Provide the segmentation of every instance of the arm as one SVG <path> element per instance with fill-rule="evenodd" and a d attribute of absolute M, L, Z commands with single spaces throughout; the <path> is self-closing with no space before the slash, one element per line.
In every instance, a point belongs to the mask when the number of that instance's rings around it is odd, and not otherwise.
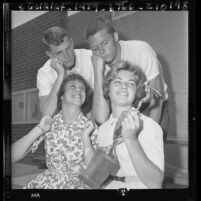
<path fill-rule="evenodd" d="M 149 81 L 151 87 L 158 90 L 161 94 L 163 98 L 164 95 L 164 85 L 162 79 L 162 70 L 161 65 L 157 57 L 157 55 L 155 51 L 148 43 L 144 42 L 143 42 L 140 50 L 140 62 L 139 64 L 142 68 L 148 81 Z M 163 102 L 162 99 L 157 99 L 151 91 L 151 100 L 150 105 L 148 109 L 148 114 L 146 114 L 158 123 L 160 122 L 161 113 L 162 103 Z"/>
<path fill-rule="evenodd" d="M 51 127 L 51 118 L 47 116 L 46 116 L 42 118 L 39 124 L 39 125 L 36 126 L 26 135 L 12 144 L 12 161 L 13 163 L 21 159 L 26 155 L 27 155 L 30 150 L 30 148 L 34 141 L 43 134 L 47 132 Z"/>
<path fill-rule="evenodd" d="M 56 80 L 49 95 L 43 96 L 42 95 L 39 99 L 40 106 L 40 110 L 43 116 L 48 115 L 48 116 L 52 116 L 56 110 L 57 106 L 57 94 L 60 88 L 62 82 L 64 78 L 65 69 L 62 66 L 62 62 L 57 59 L 53 58 L 55 59 L 51 59 L 51 67 L 57 72 L 57 76 L 58 75 Z"/>
<path fill-rule="evenodd" d="M 133 164 L 135 168 L 137 174 L 141 181 L 149 188 L 161 188 L 163 179 L 163 173 L 147 156 L 141 146 L 138 140 L 137 135 L 138 135 L 142 125 L 141 124 L 139 116 L 140 115 L 133 112 L 127 116 L 122 123 L 122 135 L 130 157 Z"/>
<path fill-rule="evenodd" d="M 101 57 L 95 56 L 93 54 L 92 58 L 92 62 L 94 69 L 94 93 L 93 98 L 92 115 L 92 119 L 96 121 L 101 124 L 102 123 L 104 123 L 108 118 L 110 109 L 108 104 L 104 97 L 103 92 L 102 86 L 103 84 L 103 72 L 105 63 Z"/>
<path fill-rule="evenodd" d="M 158 123 L 160 123 L 161 113 L 163 101 L 163 98 L 157 98 L 155 96 L 152 91 L 151 89 L 151 99 L 149 107 L 149 117 L 156 121 Z M 150 85 L 150 87 L 158 90 L 162 96 L 163 97 L 164 97 L 164 92 L 163 85 L 160 73 L 159 75 L 156 76 L 156 77 L 149 81 Z"/>
<path fill-rule="evenodd" d="M 83 147 L 84 157 L 84 162 L 87 167 L 90 161 L 93 156 L 94 152 L 94 149 L 91 142 L 90 136 L 93 130 L 94 130 L 94 126 L 92 122 L 88 122 L 87 127 L 88 128 L 85 128 L 82 132 L 81 136 L 82 136 Z"/>

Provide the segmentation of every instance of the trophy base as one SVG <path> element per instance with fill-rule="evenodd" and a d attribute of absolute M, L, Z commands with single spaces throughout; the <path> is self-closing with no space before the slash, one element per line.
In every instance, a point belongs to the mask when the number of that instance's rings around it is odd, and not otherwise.
<path fill-rule="evenodd" d="M 117 161 L 111 156 L 106 154 L 99 150 L 96 150 L 94 155 L 91 160 L 87 168 L 87 169 L 82 170 L 80 174 L 78 176 L 79 179 L 89 186 L 94 189 L 100 189 L 111 174 L 115 174 L 119 169 L 119 165 Z"/>

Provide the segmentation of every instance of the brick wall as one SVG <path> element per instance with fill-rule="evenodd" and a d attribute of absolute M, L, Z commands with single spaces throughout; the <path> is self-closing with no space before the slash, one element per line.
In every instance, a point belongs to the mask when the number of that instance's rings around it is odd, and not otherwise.
<path fill-rule="evenodd" d="M 46 29 L 52 26 L 65 26 L 65 15 L 60 12 L 53 11 L 55 12 L 49 12 L 34 19 L 12 30 L 12 71 L 11 69 L 12 77 L 12 92 L 36 87 L 36 77 L 37 71 L 44 63 L 47 59 L 44 48 L 41 41 L 43 33 Z"/>
<path fill-rule="evenodd" d="M 36 80 L 37 70 L 44 64 L 47 59 L 44 48 L 41 41 L 43 33 L 46 29 L 52 26 L 65 26 L 67 22 L 65 21 L 67 20 L 64 12 L 51 11 L 44 14 L 12 30 L 12 43 L 11 41 L 12 49 L 12 59 L 11 80 L 12 92 L 34 88 L 36 88 Z M 11 142 L 15 142 L 18 139 L 22 137 L 30 131 L 36 124 L 16 124 L 12 126 Z M 44 143 L 41 143 L 38 150 L 33 154 L 29 154 L 19 162 L 28 163 L 32 163 L 32 159 L 39 156 L 44 156 L 45 152 L 44 151 Z"/>

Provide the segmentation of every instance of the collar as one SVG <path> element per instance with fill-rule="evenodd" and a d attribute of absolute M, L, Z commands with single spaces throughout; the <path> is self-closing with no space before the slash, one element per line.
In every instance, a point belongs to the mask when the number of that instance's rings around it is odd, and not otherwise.
<path fill-rule="evenodd" d="M 79 113 L 77 120 L 71 123 L 65 123 L 63 119 L 63 115 L 61 110 L 57 115 L 54 116 L 54 119 L 58 122 L 62 124 L 68 125 L 72 125 L 76 123 L 82 123 L 83 121 L 84 124 L 88 121 L 87 116 L 86 118 L 82 112 Z"/>
<path fill-rule="evenodd" d="M 108 121 L 111 126 L 116 124 L 116 123 L 118 119 L 119 118 L 115 118 L 113 115 L 113 113 L 111 113 L 109 118 Z"/>
<path fill-rule="evenodd" d="M 117 122 L 118 118 L 115 118 L 113 115 L 113 113 L 111 113 L 108 121 L 109 121 L 110 125 L 112 125 Z M 134 107 L 132 107 L 128 110 L 136 110 L 136 108 Z"/>

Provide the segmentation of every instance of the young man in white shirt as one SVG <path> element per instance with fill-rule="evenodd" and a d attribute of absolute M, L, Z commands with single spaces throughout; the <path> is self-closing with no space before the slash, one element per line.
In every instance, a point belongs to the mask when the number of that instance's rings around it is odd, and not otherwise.
<path fill-rule="evenodd" d="M 46 115 L 52 116 L 57 108 L 57 93 L 64 78 L 66 74 L 70 72 L 74 72 L 82 75 L 89 84 L 93 89 L 94 81 L 94 76 L 93 67 L 91 61 L 91 56 L 92 54 L 90 50 L 82 49 L 74 49 L 74 44 L 72 38 L 69 37 L 65 29 L 61 27 L 51 27 L 45 31 L 43 36 L 42 41 L 46 48 L 46 54 L 50 59 L 38 70 L 37 79 L 37 87 L 39 90 L 39 95 L 40 109 L 43 116 Z"/>
<path fill-rule="evenodd" d="M 156 98 L 153 93 L 150 103 L 147 115 L 160 124 L 164 118 L 166 121 L 162 123 L 164 128 L 164 139 L 166 139 L 168 122 L 167 113 L 165 118 L 163 114 L 164 106 L 166 106 L 166 112 L 167 110 L 167 101 L 168 97 L 167 90 L 167 86 L 164 81 L 162 73 L 160 64 L 158 60 L 155 52 L 150 45 L 143 41 L 132 40 L 126 41 L 119 41 L 118 34 L 113 27 L 110 21 L 102 16 L 100 16 L 91 21 L 90 21 L 85 33 L 85 38 L 93 54 L 92 59 L 94 70 L 94 93 L 92 113 L 92 117 L 99 123 L 103 123 L 109 118 L 110 110 L 108 102 L 105 99 L 103 95 L 103 91 L 102 87 L 103 83 L 103 78 L 114 65 L 121 60 L 125 60 L 132 64 L 140 66 L 142 68 L 151 87 L 158 90 L 161 94 L 161 98 Z"/>

